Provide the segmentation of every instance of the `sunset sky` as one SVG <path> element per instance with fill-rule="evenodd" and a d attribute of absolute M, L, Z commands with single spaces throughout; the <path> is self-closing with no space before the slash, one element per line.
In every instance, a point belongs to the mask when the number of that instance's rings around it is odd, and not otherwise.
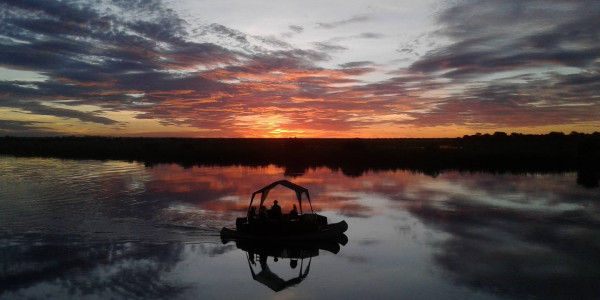
<path fill-rule="evenodd" d="M 82 135 L 212 137 L 455 137 L 478 132 L 491 133 L 497 131 L 531 133 L 600 131 L 600 1 L 444 0 L 307 1 L 143 0 L 88 1 L 0 0 L 0 135 L 29 136 Z"/>

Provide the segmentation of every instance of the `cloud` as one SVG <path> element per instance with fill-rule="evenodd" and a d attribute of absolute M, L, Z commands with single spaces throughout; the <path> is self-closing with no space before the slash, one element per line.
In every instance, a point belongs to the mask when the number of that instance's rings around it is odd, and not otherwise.
<path fill-rule="evenodd" d="M 437 32 L 420 34 L 412 43 L 398 43 L 395 36 L 364 29 L 309 44 L 312 49 L 298 48 L 290 37 L 307 34 L 304 26 L 284 24 L 278 36 L 251 34 L 214 22 L 191 24 L 166 7 L 162 1 L 51 2 L 38 0 L 0 2 L 0 65 L 5 69 L 30 71 L 45 76 L 43 81 L 12 80 L 0 81 L 0 107 L 16 107 L 32 115 L 50 116 L 97 124 L 101 128 L 121 128 L 122 124 L 105 116 L 129 111 L 134 119 L 154 119 L 157 123 L 189 127 L 215 135 L 243 136 L 280 130 L 325 136 L 344 133 L 360 135 L 377 126 L 394 126 L 390 130 L 418 127 L 460 126 L 476 130 L 501 126 L 541 126 L 593 123 L 600 110 L 596 97 L 600 90 L 597 71 L 599 58 L 597 7 L 588 2 L 554 1 L 542 7 L 536 2 L 482 0 L 455 3 L 440 10 L 436 16 Z M 408 67 L 394 70 L 371 52 L 359 57 L 361 44 L 385 42 L 389 39 L 393 54 L 417 60 Z M 319 23 L 318 28 L 331 30 L 378 21 L 370 15 L 360 14 L 339 21 Z M 433 48 L 421 55 L 421 46 L 439 36 Z M 96 112 L 85 111 L 87 105 L 99 108 Z"/>
<path fill-rule="evenodd" d="M 353 62 L 350 62 L 338 65 L 341 67 L 344 68 L 355 68 L 369 66 L 375 64 L 371 61 L 357 61 Z"/>
<path fill-rule="evenodd" d="M 301 26 L 297 25 L 291 25 L 290 24 L 289 29 L 292 31 L 299 34 L 300 32 L 301 34 L 304 30 L 305 29 Z"/>
<path fill-rule="evenodd" d="M 0 132 L 4 132 L 19 133 L 31 131 L 33 129 L 39 129 L 44 127 L 44 122 L 28 121 L 1 120 L 0 121 Z"/>
<path fill-rule="evenodd" d="M 304 31 L 304 27 L 297 25 L 291 25 L 288 27 L 289 31 L 282 34 L 282 36 L 286 38 L 290 38 L 295 36 L 303 32 Z"/>
<path fill-rule="evenodd" d="M 597 80 L 598 74 L 581 73 L 567 75 L 555 74 L 541 80 L 537 74 L 532 74 L 519 76 L 484 84 L 478 84 L 462 89 L 460 93 L 435 100 L 431 98 L 429 109 L 422 111 L 407 112 L 413 119 L 399 121 L 405 124 L 417 123 L 424 126 L 430 126 L 457 125 L 483 129 L 502 127 L 553 126 L 595 122 L 600 111 L 600 105 L 594 98 L 600 88 Z M 430 83 L 420 82 L 415 85 L 409 84 L 410 80 L 397 79 L 378 86 L 381 91 L 386 92 L 398 85 L 411 88 L 411 94 L 427 91 L 431 89 L 443 89 L 449 84 L 444 82 L 437 82 L 432 77 Z"/>
<path fill-rule="evenodd" d="M 355 37 L 358 37 L 356 38 L 371 39 L 380 39 L 385 37 L 385 35 L 384 34 L 369 32 L 365 32 L 363 33 L 362 33 Z"/>
<path fill-rule="evenodd" d="M 378 33 L 370 32 L 366 32 L 354 35 L 336 37 L 329 39 L 328 43 L 332 43 L 336 42 L 352 40 L 359 39 L 382 39 L 386 37 L 386 35 Z"/>
<path fill-rule="evenodd" d="M 277 38 L 272 36 L 264 37 L 258 36 L 254 36 L 260 41 L 272 46 L 279 48 L 289 49 L 293 49 L 294 47 L 290 44 Z"/>
<path fill-rule="evenodd" d="M 416 49 L 410 48 L 402 48 L 395 50 L 400 53 L 412 55 L 420 55 L 414 50 Z"/>
<path fill-rule="evenodd" d="M 121 20 L 119 16 L 113 15 L 100 17 L 93 7 L 72 11 L 73 18 L 89 20 L 84 23 L 77 23 L 51 20 L 52 16 L 43 4 L 31 5 L 37 9 L 35 19 L 31 11 L 23 11 L 17 16 L 4 20 L 9 24 L 2 34 L 12 38 L 25 41 L 25 43 L 15 43 L 2 48 L 2 64 L 9 67 L 36 69 L 42 71 L 55 78 L 79 79 L 82 74 L 97 74 L 92 80 L 97 80 L 106 75 L 114 79 L 121 74 L 129 72 L 142 72 L 151 73 L 166 67 L 182 67 L 198 64 L 208 64 L 234 61 L 237 55 L 214 44 L 188 42 L 178 37 L 184 33 L 181 25 L 168 14 L 164 16 L 159 13 L 152 21 Z M 7 7 L 13 15 L 18 13 L 18 7 Z M 97 19 L 103 22 L 93 22 Z"/>
<path fill-rule="evenodd" d="M 35 115 L 42 115 L 53 116 L 61 118 L 67 118 L 76 119 L 82 122 L 87 122 L 105 125 L 120 125 L 117 121 L 104 117 L 98 116 L 96 112 L 85 112 L 61 107 L 51 106 L 53 104 L 44 104 L 34 101 L 5 101 L 1 104 L 5 107 L 18 108 L 27 113 Z M 26 125 L 33 125 L 29 123 L 23 123 Z"/>
<path fill-rule="evenodd" d="M 246 34 L 219 24 L 213 23 L 202 34 L 206 34 L 206 31 L 217 34 L 221 36 L 226 36 L 234 39 L 241 43 L 246 44 L 250 43 L 249 42 L 247 38 Z"/>
<path fill-rule="evenodd" d="M 444 96 L 432 98 L 429 110 L 410 113 L 414 120 L 401 122 L 430 126 L 458 125 L 479 128 L 552 126 L 594 122 L 594 115 L 600 114 L 600 105 L 594 99 L 598 86 L 595 73 L 589 71 L 597 68 L 597 62 L 600 57 L 600 34 L 594 28 L 600 25 L 597 15 L 600 8 L 589 1 L 553 1 L 542 6 L 536 1 L 492 1 L 483 0 L 460 2 L 441 11 L 437 21 L 442 27 L 437 33 L 440 37 L 450 39 L 449 43 L 422 56 L 405 71 L 431 78 L 436 84 L 435 88 Z M 417 85 L 417 90 L 424 93 L 432 92 L 432 86 Z M 412 53 L 414 48 L 406 47 L 398 51 L 408 54 Z"/>
<path fill-rule="evenodd" d="M 337 52 L 341 51 L 348 50 L 348 48 L 343 46 L 334 44 L 327 42 L 317 42 L 313 43 L 317 49 L 317 50 L 325 52 Z"/>
<path fill-rule="evenodd" d="M 464 2 L 444 11 L 439 15 L 438 20 L 445 27 L 438 33 L 453 40 L 450 45 L 429 53 L 411 66 L 411 70 L 421 72 L 431 72 L 448 71 L 445 76 L 451 78 L 469 78 L 483 74 L 512 70 L 519 70 L 546 66 L 588 68 L 600 57 L 599 32 L 593 28 L 600 26 L 600 21 L 596 16 L 600 9 L 589 1 L 553 1 L 552 5 L 545 5 L 542 10 L 537 1 L 491 1 L 484 0 Z"/>
<path fill-rule="evenodd" d="M 334 28 L 350 24 L 357 23 L 361 23 L 366 22 L 371 20 L 371 17 L 367 15 L 356 15 L 352 17 L 351 18 L 339 21 L 327 23 L 317 23 L 317 27 L 319 28 L 328 29 L 334 29 Z"/>
<path fill-rule="evenodd" d="M 196 97 L 218 91 L 225 92 L 229 89 L 226 84 L 208 80 L 194 73 L 196 66 L 205 67 L 221 63 L 232 63 L 246 56 L 211 43 L 193 42 L 184 38 L 186 34 L 183 21 L 161 6 L 159 0 L 141 3 L 117 2 L 112 11 L 103 11 L 100 6 L 85 3 L 77 4 L 69 2 L 52 3 L 45 1 L 27 1 L 1 3 L 3 25 L 0 29 L 0 35 L 7 37 L 0 48 L 0 64 L 8 68 L 24 70 L 32 70 L 49 77 L 44 82 L 0 81 L 2 107 L 16 107 L 35 115 L 47 115 L 112 126 L 120 124 L 115 121 L 92 112 L 85 112 L 78 109 L 76 105 L 91 104 L 110 110 L 128 109 L 132 99 L 125 94 L 136 93 L 145 93 L 148 101 L 155 104 L 165 100 L 165 95 L 193 90 Z M 70 100 L 71 109 L 55 107 L 47 104 L 57 100 Z M 211 31 L 225 33 L 226 29 L 216 26 L 208 26 Z M 124 18 L 128 14 L 135 16 L 136 11 L 143 19 Z M 272 44 L 276 41 L 264 39 Z"/>

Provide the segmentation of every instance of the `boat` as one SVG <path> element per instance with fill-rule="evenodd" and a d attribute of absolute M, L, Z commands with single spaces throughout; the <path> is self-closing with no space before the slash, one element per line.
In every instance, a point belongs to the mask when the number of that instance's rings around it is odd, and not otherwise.
<path fill-rule="evenodd" d="M 252 194 L 249 207 L 245 217 L 236 218 L 236 228 L 234 229 L 223 227 L 220 233 L 223 242 L 239 239 L 252 240 L 265 242 L 272 241 L 291 243 L 298 242 L 332 241 L 337 242 L 343 241 L 344 237 L 343 233 L 348 229 L 348 224 L 344 221 L 328 224 L 326 217 L 315 213 L 313 209 L 309 193 L 307 189 L 291 182 L 286 180 L 278 180 L 258 190 Z M 283 214 L 273 209 L 267 211 L 263 205 L 269 193 L 269 191 L 280 185 L 295 191 L 299 210 L 287 214 Z M 303 196 L 305 196 L 310 208 L 310 213 L 303 213 Z M 260 194 L 260 199 L 258 205 L 260 211 L 259 215 L 255 214 L 256 207 L 253 206 L 255 197 Z"/>

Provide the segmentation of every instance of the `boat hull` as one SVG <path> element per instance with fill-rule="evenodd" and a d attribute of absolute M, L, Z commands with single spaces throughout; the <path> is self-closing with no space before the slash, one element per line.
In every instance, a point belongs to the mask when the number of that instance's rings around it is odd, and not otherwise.
<path fill-rule="evenodd" d="M 322 226 L 317 230 L 313 232 L 293 233 L 294 234 L 286 233 L 262 232 L 245 232 L 223 227 L 220 233 L 221 239 L 225 242 L 231 240 L 239 239 L 261 241 L 297 242 L 328 241 L 337 241 L 341 238 L 343 242 L 343 233 L 349 228 L 345 220 L 340 222 Z"/>

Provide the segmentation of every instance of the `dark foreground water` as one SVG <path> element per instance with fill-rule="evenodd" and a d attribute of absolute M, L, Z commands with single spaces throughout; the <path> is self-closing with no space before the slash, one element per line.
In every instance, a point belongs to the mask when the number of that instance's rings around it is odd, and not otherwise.
<path fill-rule="evenodd" d="M 185 169 L 176 165 L 162 165 L 146 169 L 143 164 L 112 161 L 79 161 L 47 159 L 0 157 L 0 299 L 600 299 L 600 190 L 585 188 L 576 184 L 576 174 L 466 174 L 451 172 L 434 177 L 401 171 L 372 173 L 352 178 L 328 169 L 314 169 L 297 178 L 284 177 L 284 170 L 276 167 L 197 167 Z M 252 275 L 261 272 L 260 265 L 249 262 L 250 255 L 232 243 L 223 244 L 218 235 L 221 226 L 231 226 L 247 207 L 252 192 L 279 179 L 288 179 L 309 189 L 315 210 L 328 217 L 330 222 L 345 220 L 349 224 L 348 241 L 336 254 L 322 250 L 315 256 L 294 262 L 289 259 L 268 257 L 269 270 L 283 281 L 292 280 L 295 284 L 276 293 L 268 282 Z M 285 211 L 290 208 L 293 194 L 284 188 L 276 188 L 268 199 L 279 199 Z"/>

